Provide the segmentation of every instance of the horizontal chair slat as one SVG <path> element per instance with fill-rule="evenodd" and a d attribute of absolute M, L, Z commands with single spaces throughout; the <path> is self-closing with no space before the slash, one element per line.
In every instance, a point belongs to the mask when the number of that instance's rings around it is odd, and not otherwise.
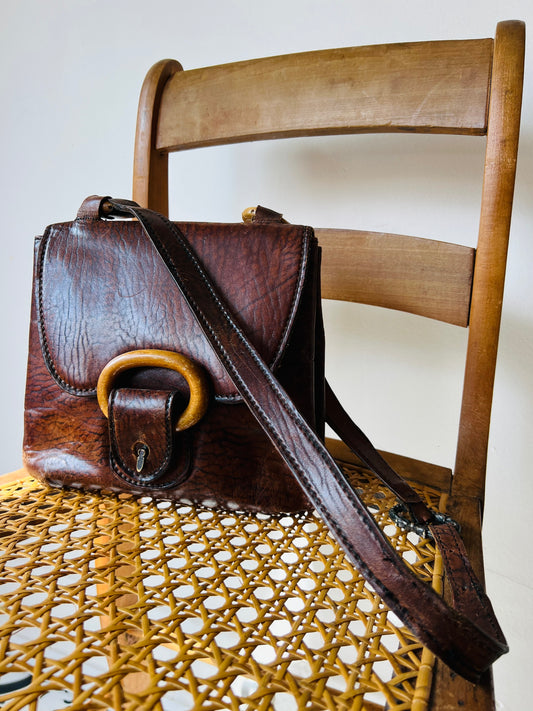
<path fill-rule="evenodd" d="M 461 326 L 468 326 L 475 249 L 454 244 L 402 235 L 350 230 L 314 229 L 323 251 L 322 264 L 322 294 L 324 298 L 350 301 L 396 309 Z"/>
<path fill-rule="evenodd" d="M 483 135 L 487 130 L 487 92 L 494 41 L 487 39 L 410 43 L 315 51 L 279 57 L 272 57 L 187 71 L 178 71 L 167 83 L 163 93 L 155 148 L 165 151 L 270 138 L 343 133 L 412 131 Z"/>

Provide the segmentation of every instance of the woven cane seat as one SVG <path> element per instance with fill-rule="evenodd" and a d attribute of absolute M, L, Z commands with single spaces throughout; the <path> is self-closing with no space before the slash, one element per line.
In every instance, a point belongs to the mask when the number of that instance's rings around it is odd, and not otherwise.
<path fill-rule="evenodd" d="M 430 688 L 432 658 L 350 565 L 316 513 L 283 516 L 240 514 L 149 499 L 49 489 L 28 477 L 0 489 L 0 678 L 2 711 L 49 708 L 138 710 L 197 709 L 372 709 L 374 703 L 389 709 L 424 709 Z M 366 470 L 346 464 L 347 474 L 405 561 L 422 577 L 439 588 L 439 564 L 432 542 L 398 530 L 387 514 L 394 501 Z M 425 488 L 422 492 L 432 507 L 439 507 L 440 493 Z M 8 682 L 21 688 L 6 691 Z"/>

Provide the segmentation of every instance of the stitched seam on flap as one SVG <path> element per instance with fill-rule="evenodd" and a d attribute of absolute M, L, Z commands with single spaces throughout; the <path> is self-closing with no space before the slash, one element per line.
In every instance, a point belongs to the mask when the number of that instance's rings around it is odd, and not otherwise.
<path fill-rule="evenodd" d="M 50 350 L 49 343 L 46 331 L 46 321 L 44 311 L 44 270 L 45 258 L 52 235 L 52 227 L 48 227 L 46 231 L 40 246 L 38 267 L 37 271 L 38 275 L 38 289 L 37 293 L 38 307 L 38 322 L 41 347 L 45 363 L 51 375 L 61 388 L 71 394 L 82 396 L 92 396 L 96 395 L 96 388 L 78 388 L 69 383 L 59 374 Z"/>
<path fill-rule="evenodd" d="M 277 364 L 282 355 L 287 344 L 291 329 L 295 319 L 297 309 L 303 290 L 306 273 L 308 239 L 302 239 L 301 241 L 298 268 L 298 273 L 294 288 L 290 306 L 285 325 L 277 348 L 269 368 L 273 369 Z"/>
<path fill-rule="evenodd" d="M 46 328 L 47 321 L 44 308 L 44 273 L 46 257 L 52 238 L 52 228 L 70 229 L 71 222 L 48 227 L 43 238 L 39 254 L 38 273 L 39 284 L 38 293 L 38 324 L 42 350 L 45 363 L 52 377 L 63 390 L 73 395 L 80 396 L 96 396 L 96 387 L 78 387 L 61 375 L 51 350 Z M 290 334 L 305 281 L 307 260 L 307 249 L 308 239 L 304 238 L 301 243 L 297 274 L 290 305 L 283 330 L 269 365 L 273 370 L 282 356 Z M 237 392 L 232 394 L 215 396 L 215 400 L 219 402 L 243 402 L 241 397 Z M 179 234 L 173 222 L 167 221 L 174 234 Z M 188 249 L 190 255 L 198 266 L 198 261 L 195 254 Z M 306 236 L 305 231 L 309 228 L 304 228 L 304 237 Z M 77 223 L 84 220 L 83 219 L 77 219 Z M 89 221 L 94 221 L 92 217 Z"/>
<path fill-rule="evenodd" d="M 169 220 L 163 217 L 164 224 L 168 227 L 191 260 L 201 277 L 204 284 L 214 299 L 217 303 L 220 310 L 224 315 L 229 323 L 233 324 L 233 317 L 229 313 L 224 303 L 220 301 L 217 295 L 212 289 L 203 266 L 198 257 L 175 224 Z M 300 287 L 302 276 L 305 272 L 303 268 L 307 261 L 307 254 L 312 232 L 309 227 L 303 227 L 303 236 L 300 254 L 300 259 L 298 285 Z M 180 277 L 174 261 L 165 246 L 157 236 L 150 235 L 150 237 L 153 241 L 158 243 L 159 247 L 167 256 L 167 260 L 173 266 L 174 276 L 175 280 L 179 283 L 184 292 L 189 293 Z M 150 212 L 141 208 L 143 220 L 151 225 L 156 235 L 158 231 L 157 227 L 152 219 Z M 208 325 L 201 310 L 195 302 L 190 296 L 186 297 L 195 304 L 196 312 L 202 317 L 202 321 Z M 236 331 L 243 344 L 248 345 L 242 339 L 239 331 Z M 291 308 L 295 305 L 296 301 L 292 301 Z M 295 290 L 301 293 L 301 288 Z M 234 324 L 231 329 L 236 330 Z"/>

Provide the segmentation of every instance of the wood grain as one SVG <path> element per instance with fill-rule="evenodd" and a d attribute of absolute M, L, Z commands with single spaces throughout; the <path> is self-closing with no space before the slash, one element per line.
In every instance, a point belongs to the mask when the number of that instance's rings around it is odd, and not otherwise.
<path fill-rule="evenodd" d="M 161 95 L 170 77 L 183 69 L 176 60 L 161 60 L 152 67 L 145 78 L 141 91 L 138 109 L 135 144 L 133 179 L 133 199 L 142 206 L 148 206 L 164 214 L 168 214 L 168 153 L 155 150 L 155 138 L 158 124 Z"/>
<path fill-rule="evenodd" d="M 452 471 L 448 468 L 389 452 L 379 451 L 385 460 L 402 476 L 412 482 L 429 486 L 445 494 L 450 491 L 451 485 Z M 326 438 L 326 445 L 328 450 L 336 460 L 349 463 L 353 463 L 359 466 L 364 466 L 361 462 L 342 441 L 332 438 Z"/>
<path fill-rule="evenodd" d="M 496 32 L 485 165 L 475 273 L 474 278 L 465 379 L 455 471 L 454 492 L 483 498 L 492 400 L 496 363 L 515 179 L 520 122 L 524 64 L 525 28 L 523 22 L 499 23 Z"/>
<path fill-rule="evenodd" d="M 350 301 L 396 309 L 462 326 L 468 326 L 475 249 L 459 245 L 402 235 L 348 230 L 337 230 L 317 229 L 316 233 L 323 251 L 322 266 L 322 293 L 325 298 Z"/>
<path fill-rule="evenodd" d="M 168 82 L 162 98 L 156 145 L 158 150 L 174 150 L 209 145 L 287 136 L 317 135 L 342 133 L 410 131 L 467 134 L 483 134 L 486 129 L 487 96 L 493 40 L 480 40 L 409 43 L 325 50 L 260 59 L 178 73 Z"/>
<path fill-rule="evenodd" d="M 0 475 L 0 486 L 4 486 L 23 479 L 30 476 L 30 475 L 25 469 L 21 468 L 21 469 L 11 472 Z"/>

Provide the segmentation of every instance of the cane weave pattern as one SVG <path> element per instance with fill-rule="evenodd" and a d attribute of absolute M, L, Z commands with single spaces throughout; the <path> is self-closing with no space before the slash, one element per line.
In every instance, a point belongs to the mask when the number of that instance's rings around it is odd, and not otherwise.
<path fill-rule="evenodd" d="M 430 686 L 432 658 L 348 563 L 317 514 L 281 516 L 239 514 L 161 501 L 48 489 L 28 478 L 0 489 L 0 706 L 3 711 L 48 709 L 144 711 L 212 710 L 373 709 L 375 703 L 390 709 L 424 709 Z M 348 465 L 346 473 L 408 564 L 428 582 L 440 579 L 431 542 L 397 530 L 387 515 L 395 500 L 364 470 Z M 439 508 L 439 493 L 422 491 L 430 506 Z"/>

